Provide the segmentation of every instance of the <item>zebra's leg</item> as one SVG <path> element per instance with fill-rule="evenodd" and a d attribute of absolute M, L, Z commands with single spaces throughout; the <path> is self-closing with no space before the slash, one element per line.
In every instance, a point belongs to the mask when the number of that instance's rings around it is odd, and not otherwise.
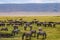
<path fill-rule="evenodd" d="M 35 30 L 34 37 L 36 37 L 36 32 Z"/>
<path fill-rule="evenodd" d="M 27 27 L 24 27 L 24 29 L 25 31 Z"/>
<path fill-rule="evenodd" d="M 29 40 L 31 40 L 31 36 L 30 34 Z"/>
<path fill-rule="evenodd" d="M 37 32 L 37 39 L 39 39 L 39 34 Z"/>
<path fill-rule="evenodd" d="M 32 30 L 32 27 L 30 27 L 30 30 Z"/>
<path fill-rule="evenodd" d="M 25 34 L 22 35 L 22 40 L 24 40 L 24 38 Z"/>
<path fill-rule="evenodd" d="M 46 39 L 47 34 L 45 32 L 43 35 L 43 39 Z"/>

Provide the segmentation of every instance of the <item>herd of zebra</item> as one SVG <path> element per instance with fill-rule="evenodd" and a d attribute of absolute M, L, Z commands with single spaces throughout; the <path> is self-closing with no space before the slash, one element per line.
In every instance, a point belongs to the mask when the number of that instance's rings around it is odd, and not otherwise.
<path fill-rule="evenodd" d="M 14 35 L 19 34 L 20 30 L 19 31 L 18 26 L 24 26 L 24 30 L 26 31 L 29 26 L 30 30 L 29 32 L 23 32 L 22 36 L 22 40 L 24 40 L 24 37 L 27 39 L 31 40 L 31 37 L 38 37 L 36 38 L 39 39 L 39 36 L 42 35 L 44 37 L 42 38 L 43 40 L 46 39 L 47 35 L 45 31 L 44 32 L 40 26 L 48 27 L 52 27 L 55 28 L 57 24 L 58 26 L 60 23 L 60 22 L 48 22 L 44 21 L 46 22 L 41 22 L 36 19 L 34 19 L 31 21 L 30 22 L 26 21 L 25 22 L 22 18 L 18 21 L 16 20 L 12 21 L 14 20 L 1 21 L 0 22 L 0 26 L 3 28 L 0 29 L 0 31 L 4 31 L 2 30 L 7 31 L 8 31 L 8 28 L 6 27 L 2 27 L 3 26 L 8 26 L 12 25 L 13 27 L 13 29 L 11 33 L 9 34 L 4 34 L 0 32 L 0 38 L 3 37 L 7 37 L 7 38 L 12 36 L 16 36 Z M 32 26 L 33 28 L 32 24 L 34 24 L 38 26 L 39 27 L 38 32 L 35 30 L 33 30 Z M 34 33 L 34 36 L 33 35 Z"/>

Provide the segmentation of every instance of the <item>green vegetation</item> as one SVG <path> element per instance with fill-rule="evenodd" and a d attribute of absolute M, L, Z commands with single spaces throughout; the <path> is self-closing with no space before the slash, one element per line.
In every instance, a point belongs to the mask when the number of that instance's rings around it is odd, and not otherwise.
<path fill-rule="evenodd" d="M 11 16 L 7 17 L 3 16 L 3 18 L 1 15 L 0 20 L 5 21 L 6 19 L 6 21 L 11 19 L 14 20 L 20 20 L 18 19 L 23 18 L 23 20 L 28 21 L 33 21 L 31 20 L 36 19 L 42 22 L 47 21 L 48 22 L 49 21 L 56 22 L 60 22 L 60 16 L 30 16 L 26 17 L 28 16 L 15 17 L 12 16 L 10 17 Z M 42 26 L 43 30 L 46 31 L 47 35 L 47 39 L 45 40 L 60 40 L 60 25 L 56 25 L 56 28 L 48 27 L 46 27 L 46 28 Z M 24 27 L 19 26 L 20 31 L 21 30 L 20 34 L 14 36 L 16 37 L 12 38 L 0 38 L 0 40 L 22 40 L 21 37 L 23 32 L 25 32 L 23 28 Z M 9 30 L 9 31 L 7 31 L 9 34 L 11 31 L 12 30 L 13 30 L 12 26 L 7 26 Z M 38 31 L 38 27 L 35 25 L 33 25 L 33 30 L 34 30 Z M 32 37 L 32 40 L 37 40 L 37 38 Z M 29 28 L 26 30 L 29 31 Z M 4 31 L 5 34 L 6 31 Z M 2 28 L 1 26 L 0 28 Z M 38 40 L 40 40 L 39 38 Z"/>

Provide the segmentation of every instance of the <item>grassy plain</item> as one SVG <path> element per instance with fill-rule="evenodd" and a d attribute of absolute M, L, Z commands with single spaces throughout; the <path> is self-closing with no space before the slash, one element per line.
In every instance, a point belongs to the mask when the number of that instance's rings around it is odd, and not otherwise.
<path fill-rule="evenodd" d="M 29 21 L 33 21 L 31 20 L 36 19 L 40 21 L 41 22 L 48 21 L 46 22 L 50 21 L 55 22 L 60 22 L 60 16 L 20 16 L 18 17 L 14 16 L 16 17 L 12 16 L 0 16 L 0 20 L 4 21 L 5 19 L 7 22 L 8 18 L 10 21 L 10 19 L 15 20 L 20 20 L 18 19 L 23 18 L 23 20 Z M 45 40 L 60 40 L 60 25 L 56 25 L 56 28 L 46 27 L 46 28 L 42 26 L 40 27 L 42 27 L 45 32 L 46 30 L 47 35 L 47 39 Z M 14 36 L 16 37 L 12 38 L 0 38 L 0 40 L 22 40 L 21 37 L 23 32 L 25 32 L 23 28 L 24 27 L 19 26 L 20 31 L 21 30 L 20 34 Z M 34 30 L 38 31 L 38 27 L 37 26 L 33 24 L 33 30 Z M 7 26 L 9 30 L 9 31 L 6 32 L 10 33 L 13 28 L 11 26 Z M 32 37 L 32 40 L 39 40 L 41 39 L 37 39 L 33 37 Z M 29 31 L 29 28 L 26 30 Z M 1 28 L 1 27 L 0 26 L 0 28 Z"/>

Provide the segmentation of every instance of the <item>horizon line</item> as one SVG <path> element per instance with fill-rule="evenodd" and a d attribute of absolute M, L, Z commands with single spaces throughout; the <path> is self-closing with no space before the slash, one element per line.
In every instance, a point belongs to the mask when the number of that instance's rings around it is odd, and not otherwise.
<path fill-rule="evenodd" d="M 0 3 L 0 4 L 52 4 L 52 3 Z M 59 3 L 56 3 L 56 4 L 59 4 Z M 53 3 L 54 4 L 54 3 Z"/>

